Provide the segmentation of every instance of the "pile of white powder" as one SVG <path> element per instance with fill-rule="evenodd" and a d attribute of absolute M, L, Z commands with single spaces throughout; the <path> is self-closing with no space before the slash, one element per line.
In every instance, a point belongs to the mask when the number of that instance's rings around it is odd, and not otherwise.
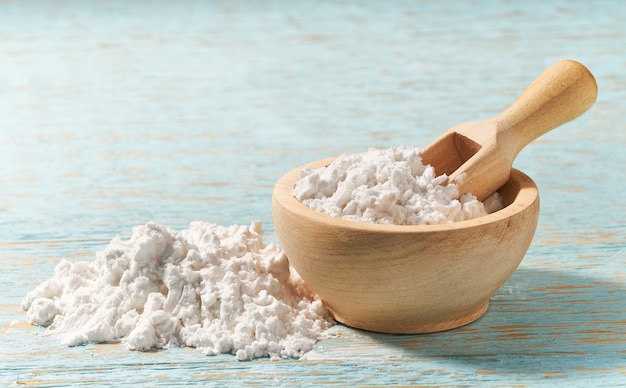
<path fill-rule="evenodd" d="M 104 251 L 98 252 L 94 262 L 71 262 L 63 259 L 57 266 L 54 275 L 27 294 L 22 303 L 30 323 L 48 327 L 47 334 L 58 336 L 65 345 L 76 345 L 91 342 L 125 342 L 132 351 L 184 346 L 200 348 L 207 355 L 231 353 L 241 360 L 268 356 L 274 358 L 299 357 L 312 348 L 314 344 L 334 322 L 320 300 L 308 290 L 300 277 L 291 269 L 283 251 L 275 244 L 263 245 L 261 223 L 252 221 L 251 226 L 221 226 L 206 222 L 192 222 L 189 229 L 178 232 L 153 223 L 135 227 L 129 240 L 115 237 Z M 417 148 L 399 147 L 340 157 L 327 167 L 302 170 L 293 195 L 312 209 L 337 217 L 372 223 L 420 225 L 459 221 L 479 217 L 502 207 L 502 199 L 496 194 L 483 204 L 470 194 L 459 197 L 456 185 L 447 183 L 446 175 L 437 177 L 432 166 L 423 166 Z"/>
<path fill-rule="evenodd" d="M 260 222 L 252 222 L 251 226 L 223 226 L 197 221 L 179 233 L 154 223 L 135 227 L 129 240 L 115 237 L 104 251 L 98 252 L 94 262 L 71 262 L 64 260 L 58 264 L 52 277 L 27 294 L 22 304 L 30 323 L 48 327 L 47 333 L 59 337 L 64 344 L 74 345 L 92 342 L 126 342 L 130 350 L 142 350 L 183 346 L 200 348 L 207 355 L 233 353 L 240 360 L 262 357 L 283 358 L 298 357 L 310 350 L 325 330 L 334 324 L 323 304 L 310 293 L 296 273 L 292 272 L 283 251 L 274 244 L 264 246 Z"/>
<path fill-rule="evenodd" d="M 329 166 L 316 169 L 302 169 L 293 192 L 296 198 L 309 208 L 331 216 L 351 220 L 371 223 L 405 225 L 418 225 L 437 224 L 467 220 L 485 215 L 503 207 L 501 196 L 496 193 L 483 202 L 477 200 L 475 196 L 467 193 L 459 198 L 458 187 L 454 184 L 447 184 L 447 175 L 436 176 L 433 166 L 422 164 L 418 148 L 410 147 L 396 147 L 383 150 L 371 149 L 366 153 L 343 155 L 332 162 Z"/>

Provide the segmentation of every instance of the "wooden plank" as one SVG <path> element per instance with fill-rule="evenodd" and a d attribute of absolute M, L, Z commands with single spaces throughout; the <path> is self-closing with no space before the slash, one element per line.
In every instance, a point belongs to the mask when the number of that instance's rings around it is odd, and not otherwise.
<path fill-rule="evenodd" d="M 184 0 L 177 2 L 75 2 L 49 3 L 16 1 L 0 2 L 0 385 L 120 385 L 166 386 L 187 384 L 263 386 L 358 385 L 626 386 L 626 207 L 623 199 L 626 158 L 624 79 L 626 60 L 620 49 L 626 40 L 626 5 L 618 0 L 597 4 L 565 1 L 513 3 L 501 0 L 476 3 L 420 2 L 197 2 Z M 416 336 L 383 335 L 336 326 L 301 360 L 237 362 L 230 354 L 207 358 L 195 349 L 170 349 L 146 353 L 128 351 L 124 344 L 94 344 L 68 348 L 27 323 L 19 305 L 25 294 L 52 274 L 59 259 L 90 260 L 117 234 L 128 236 L 133 226 L 152 220 L 179 230 L 198 218 L 226 225 L 262 220 L 267 242 L 275 241 L 270 205 L 272 185 L 282 174 L 306 162 L 374 146 L 424 145 L 455 123 L 487 117 L 503 109 L 545 66 L 568 57 L 587 65 L 599 83 L 599 98 L 588 114 L 526 147 L 514 163 L 539 185 L 542 206 L 537 234 L 520 268 L 494 296 L 487 314 L 475 323 L 454 331 Z"/>

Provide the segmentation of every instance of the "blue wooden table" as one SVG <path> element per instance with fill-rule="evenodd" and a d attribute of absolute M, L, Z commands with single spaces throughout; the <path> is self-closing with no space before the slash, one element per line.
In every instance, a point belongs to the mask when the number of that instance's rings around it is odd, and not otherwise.
<path fill-rule="evenodd" d="M 313 385 L 522 386 L 626 386 L 626 118 L 626 1 L 433 2 L 425 1 L 356 2 L 222 1 L 188 1 L 69 1 L 3 1 L 0 10 L 0 386 L 184 385 L 305 386 Z M 67 348 L 27 322 L 19 304 L 27 292 L 50 277 L 60 259 L 91 261 L 115 235 L 129 236 L 132 227 L 150 220 L 181 231 L 193 220 L 208 220 L 223 225 L 263 222 L 266 243 L 276 242 L 270 209 L 272 185 L 282 174 L 303 163 L 347 152 L 397 145 L 423 146 L 455 123 L 488 117 L 506 107 L 543 69 L 564 58 L 579 60 L 592 71 L 599 85 L 599 99 L 587 114 L 537 140 L 519 155 L 514 166 L 531 176 L 539 187 L 542 205 L 537 233 L 519 269 L 493 297 L 487 314 L 476 322 L 453 331 L 424 335 L 382 335 L 336 325 L 303 359 L 238 361 L 231 354 L 209 357 L 189 348 L 134 353 L 121 344 L 94 344 Z"/>

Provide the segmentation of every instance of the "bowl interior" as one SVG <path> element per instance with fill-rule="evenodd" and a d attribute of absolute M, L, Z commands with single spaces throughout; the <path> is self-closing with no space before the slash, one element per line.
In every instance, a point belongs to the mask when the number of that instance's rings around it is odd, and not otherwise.
<path fill-rule="evenodd" d="M 302 204 L 292 193 L 300 172 L 304 168 L 313 169 L 329 165 L 337 157 L 332 157 L 303 165 L 283 175 L 275 185 L 273 193 L 273 202 L 277 201 L 289 211 L 296 213 L 301 217 L 310 218 L 325 223 L 334 228 L 343 228 L 361 230 L 394 231 L 413 232 L 458 229 L 472 226 L 477 223 L 484 223 L 510 217 L 517 212 L 531 205 L 538 197 L 538 190 L 532 179 L 517 169 L 511 169 L 511 176 L 508 182 L 498 190 L 503 199 L 504 207 L 496 212 L 475 219 L 443 224 L 431 225 L 405 225 L 373 224 L 334 217 L 318 212 Z M 514 204 L 513 208 L 509 207 Z"/>

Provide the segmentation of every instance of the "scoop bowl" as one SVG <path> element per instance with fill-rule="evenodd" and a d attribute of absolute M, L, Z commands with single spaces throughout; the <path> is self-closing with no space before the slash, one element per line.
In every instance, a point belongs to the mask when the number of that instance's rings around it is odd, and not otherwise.
<path fill-rule="evenodd" d="M 375 332 L 415 334 L 449 330 L 472 322 L 486 313 L 490 297 L 505 283 L 521 262 L 533 238 L 539 214 L 539 197 L 536 185 L 529 177 L 513 168 L 509 180 L 498 190 L 504 199 L 504 208 L 491 214 L 471 220 L 445 224 L 412 226 L 371 224 L 332 217 L 308 208 L 293 196 L 292 192 L 300 170 L 305 167 L 312 169 L 327 166 L 334 158 L 310 163 L 295 169 L 281 177 L 275 185 L 272 198 L 272 210 L 277 236 L 290 262 L 312 291 L 318 294 L 337 321 L 349 326 Z"/>

